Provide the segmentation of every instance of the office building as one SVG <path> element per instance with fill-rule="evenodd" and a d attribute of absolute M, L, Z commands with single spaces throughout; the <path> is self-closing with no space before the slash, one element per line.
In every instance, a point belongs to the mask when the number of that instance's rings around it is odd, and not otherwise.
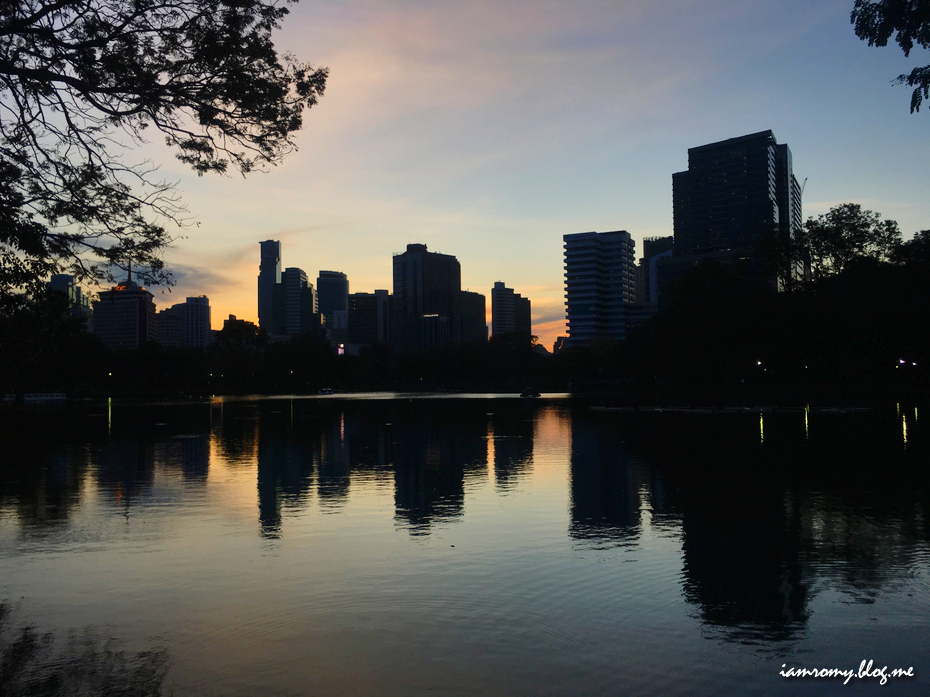
<path fill-rule="evenodd" d="M 626 309 L 635 299 L 635 259 L 634 242 L 626 230 L 602 233 L 592 232 L 563 235 L 564 246 L 566 305 L 569 333 L 568 346 L 584 345 L 597 338 L 623 340 L 626 336 Z"/>
<path fill-rule="evenodd" d="M 352 345 L 369 346 L 390 342 L 391 297 L 387 290 L 375 290 L 374 293 L 355 293 L 348 296 L 348 343 Z"/>
<path fill-rule="evenodd" d="M 144 288 L 129 280 L 99 294 L 99 300 L 94 303 L 94 322 L 93 331 L 110 349 L 127 349 L 136 348 L 148 342 L 158 340 L 156 310 L 152 294 Z"/>
<path fill-rule="evenodd" d="M 689 170 L 673 174 L 674 251 L 671 256 L 663 253 L 653 257 L 655 269 L 650 269 L 651 281 L 655 286 L 660 308 L 663 304 L 663 291 L 695 265 L 709 259 L 722 264 L 745 263 L 761 275 L 762 269 L 755 255 L 755 247 L 762 237 L 769 234 L 794 237 L 802 227 L 801 188 L 793 173 L 792 156 L 787 144 L 777 144 L 773 132 L 769 130 L 688 149 Z M 799 278 L 805 273 L 799 260 L 792 260 L 792 273 Z"/>
<path fill-rule="evenodd" d="M 223 331 L 225 332 L 254 337 L 259 335 L 259 327 L 250 321 L 239 319 L 231 313 L 223 322 Z"/>
<path fill-rule="evenodd" d="M 349 314 L 347 310 L 336 310 L 331 313 L 331 318 L 326 321 L 326 327 L 329 331 L 332 342 L 338 346 L 348 343 L 349 339 Z M 320 313 L 321 317 L 325 316 Z"/>
<path fill-rule="evenodd" d="M 273 297 L 273 326 L 272 337 L 290 337 L 313 332 L 319 323 L 314 316 L 318 313 L 317 298 L 313 285 L 308 282 L 306 272 L 296 267 L 288 267 L 281 274 L 281 282 L 275 286 Z"/>
<path fill-rule="evenodd" d="M 82 294 L 82 289 L 76 284 L 74 275 L 64 274 L 52 275 L 47 285 L 49 290 L 62 294 L 67 300 L 69 307 L 78 303 L 78 299 Z"/>
<path fill-rule="evenodd" d="M 205 348 L 211 341 L 211 324 L 209 299 L 205 296 L 187 297 L 185 303 L 176 304 L 158 313 L 158 322 L 159 342 L 164 346 L 191 348 Z"/>
<path fill-rule="evenodd" d="M 639 304 L 658 305 L 658 290 L 656 274 L 656 265 L 659 259 L 671 257 L 673 253 L 674 236 L 669 236 L 663 237 L 647 237 L 643 239 L 643 253 L 637 271 L 637 286 L 636 299 Z"/>
<path fill-rule="evenodd" d="M 454 312 L 452 318 L 451 339 L 458 342 L 487 341 L 486 299 L 484 295 L 474 292 L 459 290 L 455 295 Z"/>
<path fill-rule="evenodd" d="M 405 252 L 393 256 L 393 299 L 392 344 L 398 352 L 419 351 L 437 343 L 451 340 L 451 327 L 445 328 L 453 316 L 456 297 L 461 288 L 461 269 L 458 260 L 453 256 L 428 251 L 426 244 L 408 244 Z M 430 317 L 428 330 L 423 327 L 425 317 Z M 444 322 L 434 318 L 446 318 Z"/>
<path fill-rule="evenodd" d="M 318 311 L 324 315 L 328 322 L 332 322 L 332 313 L 336 311 L 348 311 L 349 282 L 345 274 L 341 272 L 320 270 L 316 289 L 318 301 Z"/>
<path fill-rule="evenodd" d="M 68 312 L 71 316 L 83 319 L 86 323 L 85 328 L 89 328 L 92 322 L 92 311 L 90 298 L 84 293 L 82 288 L 77 284 L 74 276 L 69 274 L 52 275 L 47 285 L 48 289 L 61 294 L 66 298 Z"/>
<path fill-rule="evenodd" d="M 269 334 L 274 334 L 274 300 L 275 288 L 281 281 L 281 242 L 272 240 L 260 242 L 261 254 L 260 270 L 258 278 L 258 314 L 259 326 Z"/>
<path fill-rule="evenodd" d="M 773 132 L 769 130 L 688 149 L 688 171 L 673 173 L 673 211 L 675 256 L 700 255 L 723 251 L 734 251 L 751 247 L 765 234 L 795 235 L 801 226 L 801 209 L 800 188 L 793 174 L 791 153 L 787 145 L 777 143 Z"/>
<path fill-rule="evenodd" d="M 428 251 L 425 244 L 409 244 L 405 252 L 393 256 L 393 285 L 391 339 L 393 349 L 398 352 L 419 351 L 450 341 L 487 341 L 486 296 L 461 289 L 461 267 L 456 257 Z"/>
<path fill-rule="evenodd" d="M 512 289 L 506 287 L 503 282 L 496 282 L 491 292 L 492 304 L 492 319 L 491 332 L 492 336 L 497 337 L 507 333 L 515 332 L 523 336 L 529 337 L 532 333 L 530 300 L 521 296 Z"/>

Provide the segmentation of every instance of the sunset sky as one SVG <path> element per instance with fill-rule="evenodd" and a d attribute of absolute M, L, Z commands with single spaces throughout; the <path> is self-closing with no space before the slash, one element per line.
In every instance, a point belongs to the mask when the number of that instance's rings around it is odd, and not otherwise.
<path fill-rule="evenodd" d="M 849 18 L 853 0 L 714 0 L 543 0 L 445 3 L 395 0 L 335 0 L 295 4 L 275 40 L 280 50 L 331 70 L 326 92 L 296 137 L 299 150 L 269 174 L 199 178 L 164 150 L 152 149 L 165 177 L 177 182 L 195 224 L 177 233 L 183 236 L 165 256 L 178 281 L 170 294 L 153 288 L 159 310 L 192 295 L 209 295 L 214 329 L 231 313 L 255 322 L 260 239 L 281 240 L 284 266 L 300 266 L 314 281 L 320 269 L 345 271 L 352 292 L 391 288 L 391 256 L 415 241 L 459 259 L 464 288 L 486 294 L 490 321 L 490 288 L 500 280 L 532 300 L 534 331 L 548 348 L 564 330 L 562 234 L 626 229 L 638 243 L 645 236 L 672 234 L 672 173 L 687 168 L 687 148 L 768 129 L 792 150 L 795 176 L 806 181 L 804 219 L 850 200 L 898 221 L 906 237 L 930 226 L 930 110 L 909 114 L 910 90 L 890 83 L 896 75 L 930 63 L 928 53 L 918 48 L 906 59 L 898 47 L 872 48 L 855 36 Z"/>

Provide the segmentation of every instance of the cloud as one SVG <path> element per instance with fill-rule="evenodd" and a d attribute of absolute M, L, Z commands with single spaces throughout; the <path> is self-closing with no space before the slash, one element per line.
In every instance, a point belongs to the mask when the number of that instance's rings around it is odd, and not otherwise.
<path fill-rule="evenodd" d="M 561 320 L 533 324 L 533 333 L 537 335 L 540 343 L 550 348 L 558 336 L 567 336 L 567 330 L 564 318 Z"/>
<path fill-rule="evenodd" d="M 565 312 L 563 308 L 561 311 L 554 311 L 541 314 L 534 314 L 533 321 L 534 325 L 539 325 L 550 324 L 554 322 L 565 322 Z"/>
<path fill-rule="evenodd" d="M 232 278 L 205 267 L 179 263 L 173 263 L 168 266 L 174 278 L 175 284 L 169 291 L 173 294 L 205 295 L 209 296 L 212 291 L 226 290 L 238 286 L 241 281 L 237 278 Z M 177 302 L 184 302 L 180 298 Z"/>

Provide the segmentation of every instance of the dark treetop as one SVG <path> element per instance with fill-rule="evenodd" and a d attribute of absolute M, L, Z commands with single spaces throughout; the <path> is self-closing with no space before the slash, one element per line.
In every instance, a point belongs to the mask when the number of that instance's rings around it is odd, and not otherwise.
<path fill-rule="evenodd" d="M 16 290 L 37 291 L 49 274 L 67 270 L 80 278 L 108 279 L 113 265 L 132 263 L 149 283 L 167 280 L 159 252 L 170 240 L 165 228 L 151 220 L 181 222 L 184 210 L 169 184 L 153 179 L 153 166 L 128 162 L 126 151 L 155 130 L 195 172 L 225 172 L 231 167 L 243 173 L 277 163 L 295 147 L 291 135 L 301 127 L 303 109 L 314 105 L 324 89 L 327 72 L 277 54 L 270 35 L 289 10 L 281 3 L 256 0 L 73 0 L 0 0 L 0 300 L 9 300 Z"/>
<path fill-rule="evenodd" d="M 925 0 L 881 0 L 877 3 L 866 0 L 857 0 L 851 15 L 851 20 L 854 25 L 856 34 L 860 39 L 867 40 L 870 46 L 886 46 L 892 34 L 907 57 L 915 45 L 930 49 L 930 3 Z M 930 96 L 930 65 L 913 69 L 910 74 L 902 74 L 894 81 L 914 88 L 911 101 L 911 112 L 919 111 L 922 101 Z"/>

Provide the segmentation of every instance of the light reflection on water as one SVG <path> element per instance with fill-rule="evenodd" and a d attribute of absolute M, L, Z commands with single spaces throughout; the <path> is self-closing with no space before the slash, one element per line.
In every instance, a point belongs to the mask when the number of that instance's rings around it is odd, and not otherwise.
<path fill-rule="evenodd" d="M 219 399 L 203 404 L 124 404 L 7 415 L 5 441 L 10 444 L 0 475 L 0 646 L 9 657 L 28 624 L 56 639 L 17 673 L 26 686 L 50 665 L 81 665 L 68 639 L 74 631 L 115 638 L 122 657 L 148 669 L 145 689 L 221 695 L 584 694 L 823 694 L 841 683 L 787 681 L 777 675 L 782 663 L 844 668 L 866 658 L 914 668 L 919 678 L 882 687 L 888 693 L 913 694 L 927 688 L 925 636 L 930 616 L 927 442 L 915 415 L 902 444 L 902 408 L 860 414 L 774 413 L 754 425 L 754 414 L 643 414 L 594 411 L 565 399 L 380 396 L 376 399 Z M 29 693 L 9 682 L 2 694 Z"/>

